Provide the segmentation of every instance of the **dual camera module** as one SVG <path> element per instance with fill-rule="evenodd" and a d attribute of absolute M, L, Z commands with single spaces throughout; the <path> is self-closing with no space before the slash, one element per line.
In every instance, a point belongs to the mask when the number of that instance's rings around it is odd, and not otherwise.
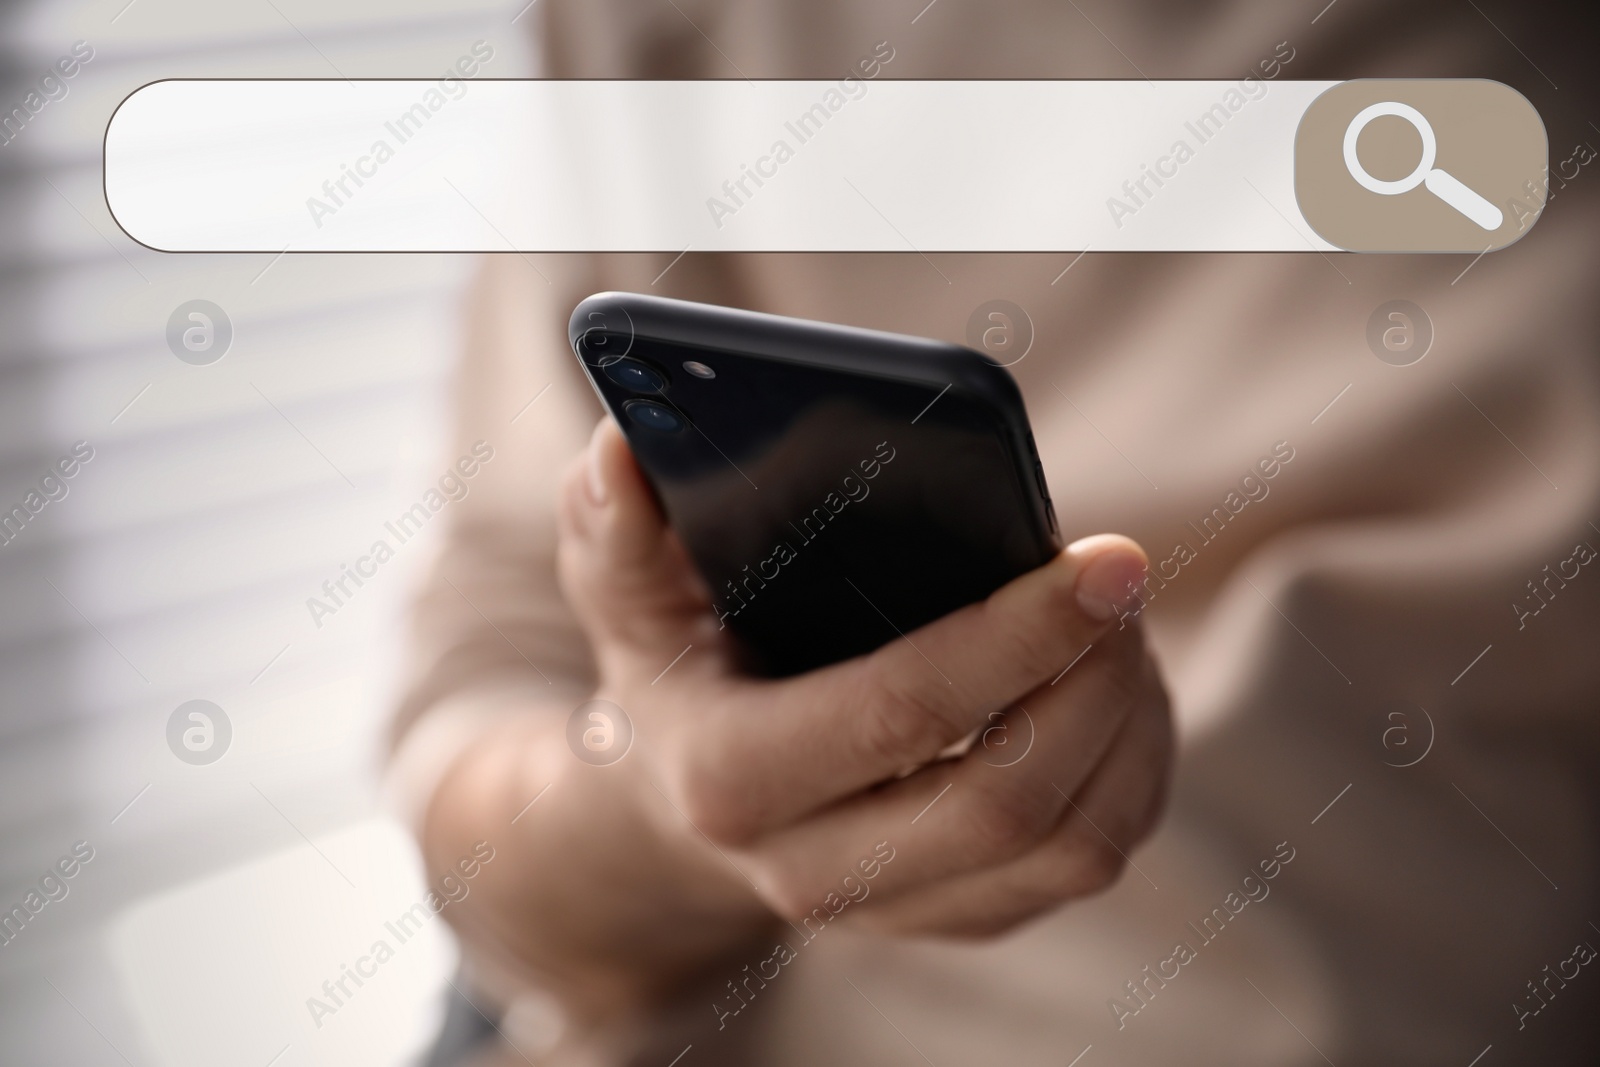
<path fill-rule="evenodd" d="M 684 429 L 686 423 L 683 414 L 665 399 L 664 391 L 668 383 L 663 373 L 644 361 L 629 357 L 618 357 L 602 364 L 600 368 L 607 378 L 623 388 L 636 393 L 656 394 L 661 397 L 660 401 L 637 396 L 624 402 L 622 408 L 631 420 L 644 428 L 661 433 L 674 433 Z M 685 370 L 697 377 L 712 378 L 716 374 L 706 365 L 693 360 L 684 363 Z"/>

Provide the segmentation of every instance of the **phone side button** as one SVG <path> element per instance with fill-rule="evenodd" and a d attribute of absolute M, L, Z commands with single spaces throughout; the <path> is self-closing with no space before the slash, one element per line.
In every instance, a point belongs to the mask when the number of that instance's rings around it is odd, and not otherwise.
<path fill-rule="evenodd" d="M 1036 457 L 1033 466 L 1037 489 L 1045 507 L 1052 532 L 1059 535 L 1059 529 L 1051 498 L 1048 489 L 1042 464 Z"/>

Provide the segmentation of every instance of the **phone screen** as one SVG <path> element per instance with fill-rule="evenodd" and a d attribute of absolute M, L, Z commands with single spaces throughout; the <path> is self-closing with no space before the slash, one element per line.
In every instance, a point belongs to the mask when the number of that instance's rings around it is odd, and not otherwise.
<path fill-rule="evenodd" d="M 1037 496 L 1049 501 L 1025 426 L 1018 436 L 989 401 L 959 389 L 765 356 L 700 348 L 633 335 L 625 353 L 587 361 L 586 369 L 652 483 L 668 518 L 708 583 L 717 617 L 741 639 L 752 670 L 774 676 L 796 673 L 867 652 L 963 605 L 982 599 L 999 586 L 1046 561 L 1057 549 L 1053 529 L 1039 529 Z"/>

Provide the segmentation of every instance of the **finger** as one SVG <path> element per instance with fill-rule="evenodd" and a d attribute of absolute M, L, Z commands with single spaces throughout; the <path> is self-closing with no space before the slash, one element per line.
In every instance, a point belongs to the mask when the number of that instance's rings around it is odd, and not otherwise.
<path fill-rule="evenodd" d="M 1165 801 L 1170 782 L 1173 748 L 1172 720 L 1164 704 L 1147 703 L 1127 722 L 1106 758 L 1071 801 L 1062 821 L 1041 845 L 1002 866 L 953 878 L 888 901 L 880 893 L 858 916 L 877 930 L 905 935 L 995 936 L 1066 902 L 1105 890 L 1125 873 L 1124 866 L 1134 866 L 1138 880 L 1150 881 L 1129 854 L 1153 830 Z"/>
<path fill-rule="evenodd" d="M 1104 641 L 1056 687 L 1045 686 L 1023 700 L 1035 733 L 1031 750 L 1020 761 L 1008 756 L 1004 766 L 980 746 L 960 759 L 937 763 L 905 778 L 832 807 L 763 838 L 749 852 L 776 898 L 787 906 L 802 906 L 824 888 L 831 873 L 849 865 L 862 846 L 886 838 L 903 847 L 901 860 L 879 878 L 873 892 L 883 900 L 915 892 L 940 881 L 999 867 L 1030 852 L 1050 836 L 1070 808 L 1072 796 L 1104 760 L 1133 712 L 1145 706 L 1165 706 L 1158 676 L 1143 671 L 1144 656 L 1140 632 L 1132 628 Z"/>
<path fill-rule="evenodd" d="M 984 601 L 959 610 L 867 656 L 781 683 L 767 683 L 757 698 L 770 705 L 767 715 L 749 716 L 743 701 L 731 701 L 726 711 L 708 708 L 704 732 L 687 758 L 686 771 L 735 841 L 788 824 L 804 815 L 928 761 L 1036 687 L 1050 683 L 1112 627 L 1118 601 L 1144 572 L 1145 556 L 1136 543 L 1116 535 L 1103 535 L 1076 542 L 1052 561 L 1010 583 Z"/>
<path fill-rule="evenodd" d="M 654 673 L 692 642 L 711 651 L 718 643 L 708 631 L 716 630 L 705 587 L 675 534 L 669 528 L 615 421 L 607 417 L 599 423 L 584 454 L 567 471 L 561 491 L 559 566 L 564 592 L 602 661 L 602 669 L 639 669 Z"/>

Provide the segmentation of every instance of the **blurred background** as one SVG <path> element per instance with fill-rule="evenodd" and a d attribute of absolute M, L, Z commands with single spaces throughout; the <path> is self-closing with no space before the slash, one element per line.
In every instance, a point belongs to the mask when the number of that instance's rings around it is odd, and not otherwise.
<path fill-rule="evenodd" d="M 494 49 L 484 77 L 529 76 L 529 18 L 500 2 L 277 0 L 220 4 L 187 0 L 22 1 L 0 14 L 0 98 L 7 113 L 38 91 L 45 105 L 7 128 L 0 162 L 0 500 L 8 511 L 81 441 L 93 455 L 0 552 L 0 902 L 28 910 L 0 949 L 0 1064 L 401 1062 L 427 1046 L 455 954 L 441 923 L 432 923 L 343 1008 L 356 1048 L 303 1037 L 315 1029 L 305 1004 L 424 891 L 410 839 L 374 815 L 386 692 L 403 602 L 437 531 L 424 531 L 319 627 L 306 606 L 443 472 L 446 378 L 459 341 L 458 296 L 471 260 L 446 256 L 165 256 L 135 245 L 110 218 L 101 191 L 101 136 L 118 101 L 160 77 L 415 77 L 446 69 L 481 40 Z M 167 342 L 168 317 L 193 299 L 213 302 L 232 325 L 227 349 L 177 358 Z M 37 914 L 26 897 L 78 842 L 93 858 L 47 885 Z M 205 722 L 181 716 L 193 748 L 167 740 L 174 709 L 194 699 L 214 703 Z M 181 928 L 205 959 L 147 950 Z M 271 990 L 284 1010 L 262 1010 Z"/>
<path fill-rule="evenodd" d="M 410 837 L 383 814 L 378 785 L 406 605 L 444 531 L 433 523 L 359 586 L 344 571 L 446 471 L 451 370 L 459 354 L 471 257 L 436 255 L 161 255 L 133 243 L 108 215 L 101 187 L 102 133 L 117 104 L 140 85 L 165 77 L 423 78 L 488 45 L 481 77 L 533 77 L 536 1 L 19 0 L 0 15 L 0 526 L 0 791 L 0 1065 L 422 1064 L 446 1018 L 487 1030 L 454 982 L 459 953 L 443 922 L 415 911 L 430 891 Z M 1585 507 L 1593 349 L 1547 342 L 1571 322 L 1540 322 L 1546 306 L 1577 320 L 1562 263 L 1592 264 L 1572 228 L 1595 218 L 1582 183 L 1533 241 L 1468 276 L 1469 258 L 1431 261 L 1427 277 L 1393 257 L 1370 257 L 1339 279 L 1319 259 L 1092 257 L 1057 290 L 1063 256 L 1019 294 L 1060 322 L 1091 323 L 1082 347 L 1128 370 L 1087 409 L 1103 424 L 1176 422 L 1189 387 L 1222 407 L 1229 425 L 1262 418 L 1268 378 L 1303 375 L 1307 419 L 1324 402 L 1365 433 L 1318 470 L 1333 499 L 1317 520 L 1356 523 L 1416 505 L 1481 532 L 1523 517 L 1444 507 L 1435 474 L 1482 461 L 1485 478 L 1547 489 L 1436 357 L 1403 406 L 1370 383 L 1381 372 L 1358 332 L 1380 301 L 1419 292 L 1451 327 L 1487 303 L 1507 310 L 1503 332 L 1478 340 L 1466 390 L 1514 409 L 1513 437 L 1567 457 L 1575 476 L 1562 507 Z M 1576 713 L 1572 730 L 1463 731 L 1496 783 L 1500 801 L 1527 805 L 1516 839 L 1537 831 L 1569 851 L 1559 897 L 1484 825 L 1434 761 L 1428 790 L 1381 778 L 1395 809 L 1340 831 L 1310 900 L 1343 921 L 1315 929 L 1335 963 L 1381 942 L 1439 948 L 1459 928 L 1459 947 L 1489 956 L 1527 927 L 1564 922 L 1590 898 L 1593 828 L 1536 809 L 1568 783 L 1547 751 L 1592 752 L 1590 667 L 1549 656 L 1536 672 Z M 1592 81 L 1574 83 L 1595 40 L 1585 8 L 1547 19 L 1562 90 L 1471 1 L 1414 5 L 1386 34 L 1321 0 L 1295 14 L 1296 32 L 1323 35 L 1292 77 L 1455 72 L 1412 46 L 1469 41 L 1547 115 L 1554 165 L 1590 136 Z M 1240 823 L 1253 796 L 1219 752 L 1253 760 L 1274 803 L 1310 816 L 1344 795 L 1280 757 L 1360 753 L 1364 775 L 1390 753 L 1386 722 L 1363 693 L 1289 705 L 1243 705 L 1279 734 L 1224 722 L 1190 766 L 1189 801 L 1168 840 L 1193 845 L 1196 825 Z M 777 259 L 742 277 L 728 262 L 692 256 L 670 276 L 675 295 L 701 296 L 758 279 L 842 319 L 960 339 L 977 295 L 992 296 L 1002 256 L 955 264 L 961 298 L 886 305 L 864 287 L 795 284 Z M 1299 603 L 1377 663 L 1415 659 L 1459 711 L 1487 706 L 1517 727 L 1541 706 L 1453 688 L 1468 655 L 1432 648 L 1448 671 L 1391 639 L 1429 608 L 1467 633 L 1492 609 L 1411 598 L 1397 581 L 1388 610 L 1347 608 L 1344 589 L 1320 584 Z M 661 46 L 634 54 L 603 39 L 557 74 L 640 66 L 667 78 L 725 61 L 671 0 L 648 6 L 596 5 L 596 20 L 656 22 Z M 1119 17 L 1160 17 L 1167 72 L 1197 76 L 1249 4 L 1119 5 Z M 1362 976 L 1349 1036 L 1380 1043 L 1383 998 L 1450 986 L 1465 966 L 1415 950 L 1412 970 Z M 1106 468 L 1062 469 L 1058 496 L 1097 501 L 1120 523 L 1127 474 L 1086 421 L 1061 419 L 1056 443 L 1090 445 Z M 1057 42 L 1014 21 L 959 72 L 969 76 L 1055 69 Z M 1553 506 L 1492 574 L 1494 625 L 1512 627 L 1497 590 L 1516 588 L 1576 526 Z M 1171 303 L 1170 332 L 1125 327 L 1108 313 L 1147 284 Z M 1141 373 L 1169 355 L 1225 351 L 1247 384 L 1224 400 L 1200 357 Z M 1550 958 L 1543 943 L 1526 943 L 1474 986 L 1495 991 Z M 1076 30 L 1100 55 L 1088 75 L 1129 78 L 1132 61 L 1088 22 Z M 1494 911 L 1440 911 L 1429 879 L 1514 903 Z M 963 44 L 989 14 L 972 4 L 939 28 L 925 18 L 917 32 Z M 1532 655 L 1477 667 L 1510 691 L 1535 676 Z M 1017 998 L 1042 1038 L 1065 1014 L 1057 1000 Z M 611 265 L 644 289 L 671 257 L 639 257 Z M 1001 998 L 1007 969 L 950 965 Z M 1276 642 L 1324 670 L 1285 613 Z M 1231 638 L 1220 626 L 1192 658 L 1201 676 Z M 1140 504 L 1149 529 L 1185 511 L 1181 502 Z M 940 70 L 932 49 L 904 59 L 895 76 Z M 1207 1019 L 1227 1042 L 1248 1030 L 1225 1009 Z M 1376 453 L 1391 445 L 1397 490 L 1378 485 Z M 914 257 L 882 258 L 890 289 L 901 270 L 926 271 Z M 1533 884 L 1539 897 L 1512 894 L 1484 868 Z M 972 1016 L 951 1009 L 936 1022 L 982 1036 Z M 1442 846 L 1464 840 L 1481 866 L 1457 866 Z M 1417 540 L 1419 555 L 1450 557 L 1457 542 Z M 1088 911 L 1084 926 L 1115 941 L 1121 929 Z M 748 7 L 729 7 L 728 39 L 740 40 Z M 1593 611 L 1551 634 L 1576 644 Z M 761 52 L 760 74 L 793 74 L 779 56 Z M 1097 971 L 1081 1001 L 1097 1012 L 1104 989 Z M 1194 439 L 1220 449 L 1227 433 L 1201 425 Z M 1236 589 L 1235 599 L 1267 613 L 1266 594 Z M 1409 818 L 1444 796 L 1446 820 Z M 1342 402 L 1347 365 L 1367 378 Z M 1575 406 L 1543 408 L 1531 400 L 1565 393 Z M 1588 805 L 1591 777 L 1564 799 Z M 1290 956 L 1277 927 L 1260 942 Z M 1301 661 L 1280 653 L 1275 682 Z M 1521 11 L 1516 39 L 1543 16 Z M 1208 558 L 1218 585 L 1232 560 Z M 1371 618 L 1391 628 L 1363 642 Z M 1472 1015 L 1466 999 L 1440 1016 Z"/>

